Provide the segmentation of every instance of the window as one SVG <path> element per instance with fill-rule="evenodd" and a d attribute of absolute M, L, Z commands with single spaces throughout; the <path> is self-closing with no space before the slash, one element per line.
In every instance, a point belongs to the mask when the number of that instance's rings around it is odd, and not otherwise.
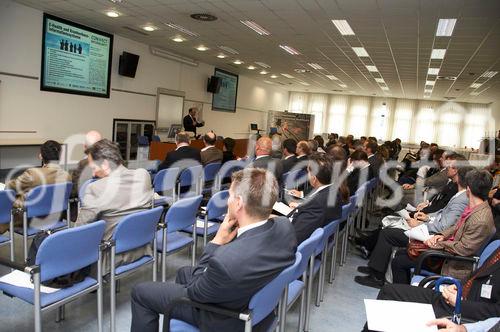
<path fill-rule="evenodd" d="M 431 108 L 425 108 L 420 110 L 420 111 L 417 115 L 415 122 L 416 122 L 415 129 L 414 141 L 417 142 L 424 141 L 428 143 L 431 143 L 435 141 L 435 126 L 434 124 L 436 119 L 434 110 Z"/>

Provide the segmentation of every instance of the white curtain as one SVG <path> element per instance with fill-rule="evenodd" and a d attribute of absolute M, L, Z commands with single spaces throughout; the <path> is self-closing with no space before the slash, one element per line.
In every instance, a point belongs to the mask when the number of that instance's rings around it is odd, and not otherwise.
<path fill-rule="evenodd" d="M 371 97 L 366 97 L 356 96 L 351 98 L 351 103 L 349 113 L 349 120 L 348 133 L 358 137 L 366 135 L 369 128 L 368 126 L 370 109 L 371 105 Z"/>
<path fill-rule="evenodd" d="M 398 99 L 396 102 L 394 117 L 392 124 L 392 135 L 391 139 L 400 138 L 404 142 L 410 142 L 411 135 L 412 131 L 412 123 L 413 115 L 416 104 L 415 100 L 402 99 Z"/>
<path fill-rule="evenodd" d="M 327 112 L 327 132 L 332 133 L 337 133 L 341 135 L 345 135 L 346 129 L 346 124 L 350 98 L 346 95 L 330 95 L 330 101 L 329 106 Z"/>

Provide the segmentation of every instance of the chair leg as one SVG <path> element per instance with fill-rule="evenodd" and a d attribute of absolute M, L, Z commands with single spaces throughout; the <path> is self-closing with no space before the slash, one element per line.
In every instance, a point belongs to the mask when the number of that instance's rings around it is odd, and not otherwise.
<path fill-rule="evenodd" d="M 315 303 L 316 307 L 319 307 L 320 305 L 320 300 L 321 294 L 320 296 L 321 290 L 321 286 L 323 269 L 324 269 L 323 264 L 320 264 L 320 268 L 318 272 L 318 281 L 316 289 L 316 296 Z"/>
<path fill-rule="evenodd" d="M 287 303 L 288 301 L 288 285 L 286 285 L 285 290 L 284 290 L 280 306 L 279 319 L 279 331 L 281 332 L 285 332 L 286 326 Z"/>
<path fill-rule="evenodd" d="M 35 332 L 40 332 L 42 331 L 41 320 L 41 305 L 40 290 L 41 286 L 40 281 L 40 274 L 41 273 L 37 272 L 33 274 L 32 274 L 34 286 L 34 328 Z"/>
<path fill-rule="evenodd" d="M 305 272 L 303 275 L 304 286 L 302 290 L 299 317 L 298 328 L 298 332 L 302 332 L 303 328 L 304 320 L 306 312 L 306 301 L 307 291 L 306 293 L 307 285 L 307 277 Z"/>
<path fill-rule="evenodd" d="M 103 328 L 103 288 L 102 283 L 103 285 L 102 278 L 102 250 L 100 249 L 98 254 L 97 271 L 97 280 L 98 284 L 97 295 L 97 306 L 98 328 L 98 332 L 102 332 Z"/>
<path fill-rule="evenodd" d="M 337 230 L 334 235 L 334 244 L 332 248 L 331 259 L 330 271 L 328 283 L 332 284 L 334 279 L 335 279 L 336 268 L 337 250 L 338 242 L 339 230 Z"/>
<path fill-rule="evenodd" d="M 65 306 L 63 305 L 59 307 L 58 308 L 56 314 L 56 323 L 60 323 L 61 321 L 65 320 Z"/>
<path fill-rule="evenodd" d="M 24 212 L 23 217 L 23 242 L 24 258 L 24 262 L 26 262 L 28 254 L 28 247 L 27 228 L 27 217 L 26 212 Z"/>
<path fill-rule="evenodd" d="M 164 282 L 166 281 L 166 251 L 167 245 L 166 240 L 167 242 L 166 232 L 166 228 L 163 228 L 162 231 L 162 240 L 163 238 L 162 244 L 161 263 L 161 268 L 162 272 L 161 281 Z"/>
<path fill-rule="evenodd" d="M 153 242 L 153 254 L 152 271 L 152 275 L 153 273 L 152 280 L 154 282 L 156 282 L 157 276 L 157 244 L 156 237 L 155 235 Z"/>
<path fill-rule="evenodd" d="M 305 320 L 304 331 L 309 331 L 310 316 L 311 302 L 312 291 L 313 283 L 313 276 L 314 258 L 315 257 L 311 256 L 309 264 L 309 274 L 307 280 L 307 290 L 306 303 Z"/>
<path fill-rule="evenodd" d="M 111 256 L 110 263 L 110 270 L 111 268 L 110 277 L 110 330 L 111 332 L 115 332 L 116 330 L 116 325 L 115 327 L 116 319 L 115 315 L 116 305 L 116 291 L 115 268 L 115 246 L 112 246 L 110 256 Z"/>
<path fill-rule="evenodd" d="M 194 224 L 193 227 L 193 240 L 191 254 L 191 266 L 194 267 L 195 265 L 196 248 L 197 244 L 196 226 L 196 224 Z"/>
<path fill-rule="evenodd" d="M 10 257 L 11 261 L 14 261 L 15 259 L 14 254 L 15 256 L 14 247 L 15 249 L 14 242 L 14 222 L 12 214 L 11 215 L 11 221 L 9 226 L 10 248 Z"/>

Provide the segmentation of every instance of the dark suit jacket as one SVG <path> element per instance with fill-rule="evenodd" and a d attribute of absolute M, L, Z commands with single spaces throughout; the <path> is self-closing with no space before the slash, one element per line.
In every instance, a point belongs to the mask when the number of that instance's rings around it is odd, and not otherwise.
<path fill-rule="evenodd" d="M 219 162 L 221 162 L 223 158 L 223 154 L 221 150 L 220 150 L 214 146 L 200 152 L 201 158 L 202 163 L 204 166 L 210 163 Z"/>
<path fill-rule="evenodd" d="M 282 159 L 281 161 L 283 174 L 289 172 L 294 166 L 297 162 L 297 157 L 294 155 L 293 155 L 286 159 Z"/>
<path fill-rule="evenodd" d="M 361 168 L 356 168 L 351 172 L 347 178 L 347 185 L 349 189 L 350 196 L 354 195 L 359 186 L 363 184 L 364 183 L 359 183 L 360 179 L 366 179 L 365 181 L 371 180 L 373 177 L 373 171 L 371 167 L 365 167 L 367 168 L 359 169 Z"/>
<path fill-rule="evenodd" d="M 373 175 L 377 177 L 379 176 L 379 172 L 384 162 L 384 161 L 381 156 L 377 153 L 374 154 L 368 158 L 368 162 L 369 162 L 373 172 Z"/>
<path fill-rule="evenodd" d="M 195 126 L 193 120 L 189 114 L 183 118 L 183 126 L 185 131 L 194 132 L 195 136 L 196 134 L 196 129 L 197 127 L 201 127 L 205 124 L 199 123 L 198 122 Z"/>
<path fill-rule="evenodd" d="M 247 167 L 262 168 L 268 170 L 274 174 L 278 182 L 281 183 L 281 177 L 283 173 L 282 165 L 280 160 L 278 159 L 273 158 L 270 156 L 264 156 L 258 159 L 257 159 L 250 163 Z"/>
<path fill-rule="evenodd" d="M 340 193 L 337 192 L 336 200 L 333 205 L 329 200 L 329 195 L 332 195 L 330 199 L 331 201 L 333 198 L 332 186 L 324 188 L 315 194 L 312 192 L 306 200 L 290 213 L 297 238 L 299 244 L 305 240 L 318 228 L 323 227 L 332 221 L 341 217 L 342 210 L 342 206 L 340 198 Z"/>
<path fill-rule="evenodd" d="M 223 164 L 228 161 L 237 159 L 233 152 L 229 151 L 223 151 L 223 155 L 222 164 Z"/>
<path fill-rule="evenodd" d="M 458 191 L 458 187 L 456 183 L 450 181 L 443 189 L 442 191 L 438 193 L 429 201 L 432 203 L 421 211 L 427 214 L 439 211 L 445 207 L 451 199 Z"/>
<path fill-rule="evenodd" d="M 159 165 L 158 170 L 166 169 L 173 166 L 178 167 L 182 169 L 195 165 L 201 164 L 201 158 L 199 150 L 190 146 L 182 146 L 176 150 L 169 152 L 166 157 L 164 161 Z"/>
<path fill-rule="evenodd" d="M 294 263 L 297 244 L 293 228 L 289 221 L 285 217 L 272 218 L 263 225 L 249 230 L 222 247 L 211 243 L 207 244 L 198 264 L 193 271 L 192 279 L 187 286 L 188 297 L 192 300 L 198 302 L 216 304 L 224 308 L 241 311 L 247 309 L 250 300 L 253 295 L 272 280 L 284 269 Z M 195 315 L 196 322 L 201 331 L 244 331 L 244 326 L 241 321 L 234 319 L 229 319 L 219 315 L 203 311 L 197 311 Z M 259 324 L 255 330 L 259 330 Z"/>

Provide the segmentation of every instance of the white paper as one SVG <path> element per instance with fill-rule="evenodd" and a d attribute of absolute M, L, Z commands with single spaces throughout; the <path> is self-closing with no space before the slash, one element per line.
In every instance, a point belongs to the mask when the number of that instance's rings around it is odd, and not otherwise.
<path fill-rule="evenodd" d="M 428 231 L 427 225 L 426 224 L 422 224 L 418 226 L 410 229 L 410 230 L 405 231 L 405 235 L 410 239 L 413 239 L 421 241 L 425 241 L 431 237 Z"/>
<path fill-rule="evenodd" d="M 424 304 L 420 303 L 364 299 L 367 317 L 368 329 L 375 331 L 398 332 L 427 332 L 438 331 L 436 326 L 426 326 L 428 322 L 435 319 L 435 315 L 431 304 Z"/>
<path fill-rule="evenodd" d="M 303 199 L 304 197 L 304 193 L 303 191 L 299 191 L 300 195 L 295 195 L 291 190 L 285 189 L 284 190 L 286 194 L 291 196 L 297 198 Z"/>
<path fill-rule="evenodd" d="M 408 203 L 406 206 L 406 208 L 405 208 L 407 211 L 414 212 L 417 210 L 416 207 L 415 207 Z"/>
<path fill-rule="evenodd" d="M 278 212 L 283 215 L 287 216 L 292 210 L 292 208 L 291 208 L 285 204 L 281 202 L 276 202 L 273 206 L 273 210 L 274 210 Z"/>
<path fill-rule="evenodd" d="M 14 286 L 26 288 L 34 289 L 34 286 L 30 279 L 30 275 L 27 273 L 18 270 L 14 270 L 14 271 L 8 274 L 1 277 L 0 282 L 10 284 Z M 60 290 L 56 288 L 52 288 L 41 285 L 41 293 L 53 293 Z"/>
<path fill-rule="evenodd" d="M 204 228 L 205 221 L 203 220 L 197 220 L 196 223 L 196 227 L 199 228 Z M 212 222 L 208 222 L 207 225 L 208 228 L 214 225 L 216 223 Z"/>
<path fill-rule="evenodd" d="M 5 190 L 5 184 L 4 183 L 0 183 L 0 190 Z"/>
<path fill-rule="evenodd" d="M 397 214 L 406 220 L 412 219 L 411 218 L 408 211 L 404 209 L 401 210 L 396 212 Z"/>

